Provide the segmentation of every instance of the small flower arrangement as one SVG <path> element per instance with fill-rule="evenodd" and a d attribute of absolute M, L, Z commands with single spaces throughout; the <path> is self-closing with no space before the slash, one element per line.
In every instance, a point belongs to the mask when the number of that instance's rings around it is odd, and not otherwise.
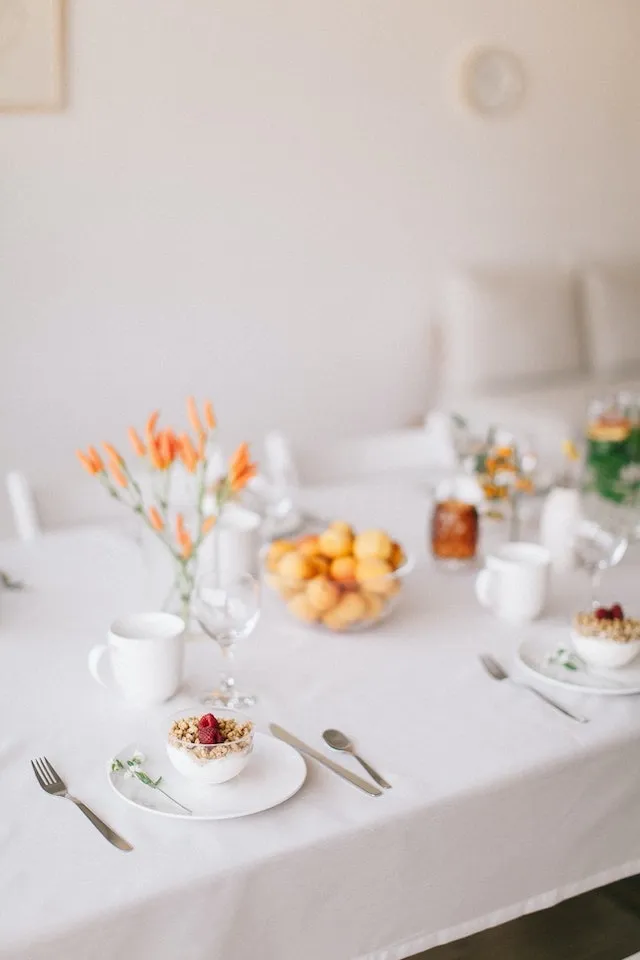
<path fill-rule="evenodd" d="M 211 443 L 217 424 L 212 404 L 208 401 L 204 403 L 202 418 L 193 396 L 187 399 L 187 413 L 192 433 L 159 428 L 159 411 L 155 411 L 148 419 L 142 435 L 131 426 L 128 432 L 129 441 L 136 459 L 145 463 L 152 476 L 152 493 L 146 496 L 124 456 L 111 443 L 103 442 L 104 456 L 92 445 L 87 451 L 77 450 L 77 456 L 84 469 L 101 483 L 109 495 L 133 511 L 169 551 L 175 564 L 176 574 L 175 583 L 179 599 L 181 616 L 187 621 L 197 573 L 198 552 L 227 503 L 238 495 L 257 471 L 257 465 L 251 462 L 248 445 L 242 442 L 231 457 L 227 471 L 215 486 L 216 514 L 205 514 L 205 500 L 208 490 Z M 171 516 L 169 498 L 173 472 L 182 468 L 196 479 L 195 518 L 189 527 L 182 512 Z"/>
<path fill-rule="evenodd" d="M 531 494 L 534 490 L 534 485 L 530 476 L 525 473 L 519 453 L 516 445 L 499 446 L 493 444 L 490 430 L 487 440 L 485 449 L 478 454 L 476 460 L 475 471 L 481 484 L 486 499 L 490 501 L 508 499 L 518 493 Z"/>
<path fill-rule="evenodd" d="M 494 429 L 489 429 L 484 449 L 476 456 L 475 471 L 488 504 L 488 516 L 502 518 L 504 515 L 500 509 L 496 509 L 494 505 L 501 501 L 509 505 L 510 531 L 509 535 L 511 540 L 519 539 L 519 503 L 521 495 L 531 495 L 536 490 L 530 472 L 535 465 L 535 457 L 531 456 L 526 460 L 521 454 L 515 442 L 504 445 L 496 444 Z"/>
<path fill-rule="evenodd" d="M 457 447 L 464 452 L 462 466 L 475 476 L 483 493 L 487 508 L 486 515 L 494 519 L 503 519 L 505 515 L 501 503 L 510 508 L 511 528 L 511 539 L 516 539 L 518 532 L 518 509 L 520 496 L 535 493 L 535 486 L 531 475 L 538 459 L 531 453 L 523 454 L 515 440 L 504 441 L 503 432 L 490 427 L 484 439 L 472 436 L 466 420 L 456 414 L 452 417 L 455 434 L 458 438 Z"/>

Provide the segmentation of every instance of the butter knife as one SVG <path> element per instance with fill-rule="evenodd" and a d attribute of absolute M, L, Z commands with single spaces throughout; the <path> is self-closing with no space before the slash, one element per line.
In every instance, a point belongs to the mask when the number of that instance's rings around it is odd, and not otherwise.
<path fill-rule="evenodd" d="M 270 724 L 270 731 L 277 738 L 290 745 L 299 752 L 312 758 L 355 786 L 372 796 L 382 796 L 382 791 L 355 774 L 331 760 L 321 753 L 303 742 L 276 724 Z"/>

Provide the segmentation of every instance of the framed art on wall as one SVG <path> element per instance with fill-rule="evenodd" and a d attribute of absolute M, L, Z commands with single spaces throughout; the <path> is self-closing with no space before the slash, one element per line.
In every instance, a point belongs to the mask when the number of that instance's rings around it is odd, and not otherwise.
<path fill-rule="evenodd" d="M 44 111 L 60 109 L 64 104 L 64 0 L 0 0 L 0 111 Z"/>

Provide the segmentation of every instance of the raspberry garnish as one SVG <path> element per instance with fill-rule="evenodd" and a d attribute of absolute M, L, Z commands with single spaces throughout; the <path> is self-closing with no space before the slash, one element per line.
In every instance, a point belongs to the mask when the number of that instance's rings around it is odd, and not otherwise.
<path fill-rule="evenodd" d="M 220 731 L 218 722 L 214 715 L 210 713 L 201 717 L 198 723 L 198 741 L 202 744 L 216 744 L 222 742 L 222 735 Z"/>
<path fill-rule="evenodd" d="M 198 730 L 198 741 L 202 744 L 216 744 L 221 743 L 223 739 L 220 731 L 216 723 L 216 726 L 200 726 Z"/>
<path fill-rule="evenodd" d="M 615 603 L 610 609 L 610 614 L 612 619 L 616 619 L 620 620 L 624 619 L 623 609 L 619 603 Z"/>
<path fill-rule="evenodd" d="M 204 715 L 199 719 L 198 724 L 199 729 L 206 728 L 218 728 L 218 722 L 213 714 L 209 713 L 209 714 Z"/>
<path fill-rule="evenodd" d="M 597 619 L 609 619 L 609 612 L 605 607 L 600 607 L 595 610 L 594 614 Z"/>

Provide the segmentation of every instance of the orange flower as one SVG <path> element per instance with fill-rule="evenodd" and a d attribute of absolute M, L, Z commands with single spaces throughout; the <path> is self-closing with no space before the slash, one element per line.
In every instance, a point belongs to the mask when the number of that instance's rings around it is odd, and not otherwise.
<path fill-rule="evenodd" d="M 179 513 L 176 518 L 176 538 L 181 549 L 181 554 L 184 559 L 189 559 L 193 551 L 193 543 L 190 535 L 184 525 L 184 517 Z"/>
<path fill-rule="evenodd" d="M 191 439 L 186 433 L 182 433 L 178 439 L 180 447 L 180 456 L 186 468 L 190 473 L 194 473 L 198 462 L 198 455 Z"/>
<path fill-rule="evenodd" d="M 213 407 L 211 401 L 207 400 L 204 405 L 204 414 L 205 422 L 209 430 L 214 430 L 217 424 L 215 415 Z"/>
<path fill-rule="evenodd" d="M 249 461 L 249 450 L 247 442 L 243 442 L 235 451 L 231 457 L 229 471 L 230 475 L 234 472 L 244 469 Z"/>
<path fill-rule="evenodd" d="M 95 472 L 102 472 L 105 468 L 102 459 L 95 448 L 96 447 L 90 446 L 88 449 L 88 453 L 90 458 L 92 462 L 95 467 Z"/>
<path fill-rule="evenodd" d="M 232 485 L 232 489 L 234 492 L 238 492 L 244 488 L 252 478 L 256 476 L 257 472 L 257 464 L 249 464 L 243 473 L 239 474 Z"/>
<path fill-rule="evenodd" d="M 161 532 L 164 528 L 164 522 L 159 512 L 155 506 L 151 506 L 149 509 L 148 514 L 151 525 L 156 532 Z"/>
<path fill-rule="evenodd" d="M 184 523 L 184 518 L 182 514 L 178 513 L 176 517 L 176 536 L 179 543 L 183 543 L 182 542 L 187 535 L 188 536 Z"/>
<path fill-rule="evenodd" d="M 483 484 L 483 491 L 487 499 L 502 499 L 506 493 L 506 488 L 498 486 L 490 482 Z"/>
<path fill-rule="evenodd" d="M 217 517 L 213 515 L 208 515 L 204 520 L 202 527 L 202 536 L 206 535 L 212 530 L 216 523 Z"/>
<path fill-rule="evenodd" d="M 128 486 L 128 480 L 121 468 L 120 464 L 119 464 L 112 459 L 109 464 L 109 468 L 114 481 L 116 485 L 124 489 Z"/>
<path fill-rule="evenodd" d="M 200 461 L 204 460 L 206 455 L 206 449 L 207 437 L 206 433 L 202 432 L 199 437 L 198 447 L 197 452 L 197 456 Z"/>
<path fill-rule="evenodd" d="M 512 447 L 507 446 L 497 448 L 494 452 L 496 457 L 502 459 L 510 459 L 514 456 L 514 451 Z"/>
<path fill-rule="evenodd" d="M 159 453 L 163 463 L 163 468 L 167 468 L 173 461 L 175 456 L 173 438 L 171 431 L 165 430 L 158 435 L 157 442 Z"/>
<path fill-rule="evenodd" d="M 142 441 L 133 427 L 128 428 L 128 434 L 130 442 L 135 454 L 140 457 L 146 456 L 146 449 Z"/>
<path fill-rule="evenodd" d="M 534 486 L 532 479 L 527 477 L 522 476 L 517 479 L 516 484 L 516 489 L 521 492 L 525 493 L 529 493 L 533 492 Z"/>
<path fill-rule="evenodd" d="M 152 435 L 149 438 L 149 444 L 148 449 L 151 463 L 157 470 L 164 470 L 164 463 L 159 448 L 159 443 L 157 438 Z"/>
<path fill-rule="evenodd" d="M 152 413 L 147 422 L 145 429 L 145 433 L 148 443 L 154 437 L 157 423 L 159 416 L 159 411 L 157 410 Z"/>
<path fill-rule="evenodd" d="M 191 557 L 193 550 L 193 544 L 190 536 L 187 532 L 181 542 L 181 553 L 183 558 L 187 560 Z"/>
<path fill-rule="evenodd" d="M 107 442 L 103 442 L 103 446 L 109 456 L 110 460 L 114 462 L 120 466 L 124 463 L 124 459 L 115 448 L 114 446 Z"/>
<path fill-rule="evenodd" d="M 243 489 L 251 478 L 255 476 L 257 472 L 257 465 L 249 461 L 249 449 L 247 443 L 243 443 L 237 449 L 231 458 L 228 475 L 228 479 L 231 490 L 236 493 Z"/>
<path fill-rule="evenodd" d="M 179 442 L 177 437 L 173 429 L 169 428 L 165 431 L 168 438 L 171 448 L 171 452 L 172 460 L 178 455 L 179 451 Z"/>
<path fill-rule="evenodd" d="M 191 396 L 187 398 L 187 412 L 190 423 L 195 433 L 198 435 L 204 431 L 202 426 L 194 397 Z"/>
<path fill-rule="evenodd" d="M 93 461 L 91 457 L 86 455 L 83 451 L 77 449 L 76 455 L 85 470 L 92 476 L 99 472 L 99 469 Z"/>

